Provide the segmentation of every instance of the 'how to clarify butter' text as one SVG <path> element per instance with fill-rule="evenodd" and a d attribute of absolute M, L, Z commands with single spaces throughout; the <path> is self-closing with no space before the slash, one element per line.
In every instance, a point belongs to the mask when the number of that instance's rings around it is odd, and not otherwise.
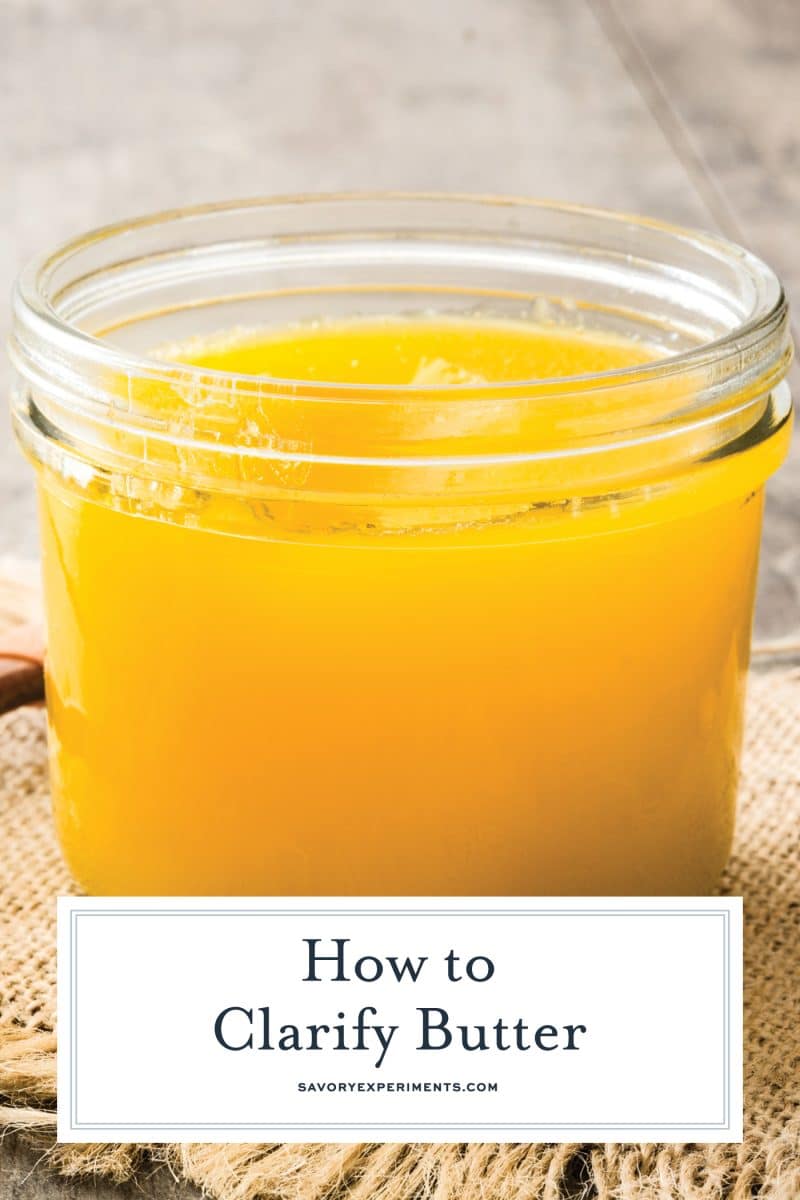
<path fill-rule="evenodd" d="M 394 1044 L 404 1040 L 400 1024 L 381 1020 L 378 1008 L 364 1004 L 352 1013 L 340 1008 L 322 1021 L 295 1022 L 276 1012 L 274 1004 L 233 1003 L 217 1013 L 213 1022 L 214 1039 L 226 1051 L 311 1051 L 372 1052 L 374 1068 L 381 1068 Z M 527 1015 L 491 1015 L 488 1019 L 464 1023 L 444 1005 L 414 1006 L 408 1022 L 414 1050 L 421 1052 L 460 1050 L 468 1052 L 545 1052 L 582 1050 L 588 1031 L 585 1023 L 537 1023 Z M 348 953 L 350 938 L 331 938 L 325 948 L 318 938 L 304 938 L 304 983 L 389 983 L 410 988 L 437 970 L 443 983 L 480 986 L 495 977 L 495 963 L 486 955 L 463 956 L 450 949 L 438 963 L 425 956 L 411 957 L 363 955 L 357 958 Z"/>

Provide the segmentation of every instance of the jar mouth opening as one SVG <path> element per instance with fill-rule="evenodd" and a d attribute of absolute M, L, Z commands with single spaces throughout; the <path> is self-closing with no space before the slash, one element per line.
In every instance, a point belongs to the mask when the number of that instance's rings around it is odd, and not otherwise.
<path fill-rule="evenodd" d="M 20 274 L 13 294 L 17 327 L 11 346 L 12 356 L 25 375 L 25 328 L 60 356 L 85 364 L 86 369 L 100 368 L 167 383 L 179 377 L 183 383 L 243 392 L 268 389 L 310 400 L 341 403 L 390 403 L 422 397 L 428 400 L 454 398 L 483 401 L 547 395 L 594 392 L 703 372 L 747 351 L 757 354 L 760 343 L 769 341 L 786 322 L 787 304 L 781 282 L 768 266 L 747 250 L 724 238 L 650 218 L 581 205 L 517 197 L 426 192 L 349 192 L 261 198 L 184 207 L 105 226 L 66 242 L 52 252 L 34 259 Z M 130 268 L 136 258 L 124 253 L 137 237 L 154 230 L 173 229 L 202 220 L 290 210 L 301 213 L 322 205 L 328 210 L 366 210 L 375 205 L 411 210 L 420 205 L 430 212 L 464 205 L 471 211 L 501 211 L 512 229 L 517 217 L 549 215 L 614 228 L 633 246 L 638 238 L 653 235 L 662 243 L 688 248 L 720 264 L 741 280 L 749 295 L 749 305 L 730 328 L 697 344 L 624 367 L 587 373 L 481 382 L 382 383 L 298 378 L 217 369 L 128 349 L 82 327 L 70 312 L 70 298 L 83 277 L 64 283 L 59 277 L 88 252 L 111 249 L 121 269 Z M 185 246 L 186 270 L 202 278 L 215 264 L 204 255 L 229 243 Z M 288 236 L 280 229 L 272 236 L 278 243 Z M 581 249 L 591 258 L 594 248 L 589 242 Z M 149 274 L 159 271 L 156 253 Z"/>
<path fill-rule="evenodd" d="M 594 495 L 618 493 L 764 442 L 791 419 L 785 377 L 792 354 L 786 299 L 775 273 L 748 251 L 717 237 L 656 221 L 581 206 L 489 196 L 375 192 L 274 198 L 189 207 L 99 229 L 33 262 L 18 280 L 10 352 L 18 373 L 11 403 L 18 436 L 34 458 L 82 480 L 101 470 L 123 491 L 135 478 L 187 488 L 266 494 L 385 496 Z M 540 305 L 569 333 L 637 340 L 658 355 L 622 368 L 550 378 L 400 383 L 300 380 L 234 372 L 157 357 L 159 347 L 209 342 L 238 328 L 279 331 L 313 318 L 456 316 L 465 319 L 536 319 Z"/>

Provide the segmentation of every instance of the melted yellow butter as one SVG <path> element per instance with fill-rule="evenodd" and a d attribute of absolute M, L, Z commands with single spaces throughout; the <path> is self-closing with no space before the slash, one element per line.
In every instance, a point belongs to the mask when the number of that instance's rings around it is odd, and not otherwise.
<path fill-rule="evenodd" d="M 427 387 L 546 380 L 623 369 L 650 361 L 656 356 L 652 348 L 618 338 L 515 321 L 426 318 L 402 321 L 396 319 L 323 322 L 270 331 L 233 333 L 160 351 L 162 356 L 210 369 L 297 381 Z"/>
<path fill-rule="evenodd" d="M 561 463 L 520 478 L 513 497 L 492 500 L 486 475 L 481 503 L 441 518 L 464 484 L 458 469 L 435 477 L 436 492 L 418 512 L 392 494 L 395 477 L 374 467 L 327 469 L 306 463 L 219 461 L 190 449 L 171 450 L 186 477 L 169 506 L 150 476 L 169 448 L 148 446 L 148 463 L 104 494 L 43 475 L 42 520 L 49 631 L 48 690 L 55 807 L 62 844 L 79 882 L 96 893 L 421 894 L 697 893 L 713 887 L 727 855 L 732 831 L 763 479 L 782 453 L 783 434 L 736 456 L 683 470 L 689 481 L 651 496 L 643 487 L 624 497 L 580 491 Z M 641 364 L 651 351 L 620 341 L 508 323 L 411 320 L 405 323 L 355 322 L 220 338 L 166 352 L 207 369 L 297 380 L 419 386 L 571 376 Z M 371 424 L 359 408 L 300 407 L 265 385 L 254 392 L 191 393 L 151 383 L 134 398 L 193 427 L 205 412 L 230 414 L 232 443 L 246 431 L 256 444 L 392 449 L 399 431 L 430 445 L 437 439 L 424 396 L 405 399 Z M 489 408 L 471 444 L 525 448 L 594 415 L 601 424 L 613 398 L 572 396 L 515 422 Z M 656 470 L 658 448 L 645 443 L 637 452 L 637 472 Z M 304 500 L 309 489 L 340 488 L 335 501 Z M 671 407 L 671 396 L 644 391 L 638 403 Z M 444 444 L 466 410 L 453 398 Z M 195 488 L 192 472 L 211 477 Z"/>

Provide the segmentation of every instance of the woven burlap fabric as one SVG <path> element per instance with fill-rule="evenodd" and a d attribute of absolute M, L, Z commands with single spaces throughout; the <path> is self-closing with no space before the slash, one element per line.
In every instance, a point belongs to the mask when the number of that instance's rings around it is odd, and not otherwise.
<path fill-rule="evenodd" d="M 54 839 L 48 798 L 44 715 L 39 709 L 22 709 L 0 720 L 0 1124 L 27 1127 L 48 1142 L 55 1171 L 126 1177 L 154 1159 L 167 1159 L 175 1173 L 201 1186 L 217 1200 L 320 1200 L 347 1195 L 350 1200 L 605 1200 L 792 1200 L 800 1199 L 800 978 L 800 668 L 774 668 L 755 671 L 750 682 L 747 742 L 736 851 L 724 883 L 725 891 L 744 895 L 746 919 L 745 1142 L 739 1146 L 588 1145 L 452 1146 L 307 1145 L 88 1147 L 54 1145 L 55 1059 L 55 897 L 72 889 Z"/>

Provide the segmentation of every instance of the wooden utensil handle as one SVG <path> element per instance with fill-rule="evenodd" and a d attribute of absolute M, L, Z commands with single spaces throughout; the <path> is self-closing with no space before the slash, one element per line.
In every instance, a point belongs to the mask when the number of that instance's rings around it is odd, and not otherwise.
<path fill-rule="evenodd" d="M 44 644 L 42 630 L 37 626 L 30 624 L 13 627 L 0 634 L 0 714 L 25 704 L 41 701 L 44 697 L 44 676 L 43 672 Z"/>

